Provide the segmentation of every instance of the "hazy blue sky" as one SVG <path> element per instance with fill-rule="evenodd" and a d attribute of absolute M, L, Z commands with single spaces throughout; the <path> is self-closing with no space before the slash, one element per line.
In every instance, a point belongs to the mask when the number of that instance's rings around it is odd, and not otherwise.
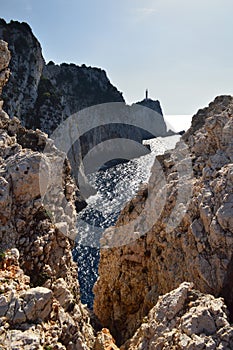
<path fill-rule="evenodd" d="M 233 0 L 46 0 L 0 0 L 0 16 L 7 20 L 11 19 L 28 22 L 34 33 L 41 43 L 46 61 L 52 60 L 57 63 L 68 62 L 98 66 L 106 70 L 111 81 L 122 91 L 127 102 L 131 103 L 143 98 L 145 89 L 149 88 L 150 98 L 159 99 L 166 114 L 194 114 L 197 109 L 206 105 L 218 94 L 233 94 Z"/>

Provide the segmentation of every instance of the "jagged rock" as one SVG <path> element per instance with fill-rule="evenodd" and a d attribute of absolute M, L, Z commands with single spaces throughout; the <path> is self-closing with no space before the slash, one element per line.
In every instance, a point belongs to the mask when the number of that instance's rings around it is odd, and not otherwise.
<path fill-rule="evenodd" d="M 42 56 L 40 44 L 34 36 L 29 26 L 25 23 L 20 23 L 16 21 L 11 21 L 8 25 L 2 18 L 0 21 L 0 36 L 4 41 L 8 42 L 9 47 L 12 56 L 10 64 L 11 76 L 9 80 L 8 86 L 6 86 L 3 92 L 3 98 L 5 102 L 5 110 L 11 117 L 16 116 L 20 117 L 24 115 L 27 119 L 30 114 L 29 110 L 33 111 L 35 102 L 37 97 L 37 92 L 38 86 L 44 65 L 44 60 Z"/>
<path fill-rule="evenodd" d="M 147 99 L 130 106 L 125 105 L 123 95 L 110 82 L 106 74 L 102 69 L 65 63 L 57 65 L 52 62 L 45 64 L 42 54 L 40 44 L 33 34 L 31 29 L 27 24 L 13 21 L 7 24 L 4 20 L 0 20 L 0 37 L 7 41 L 12 54 L 12 59 L 10 63 L 10 67 L 12 74 L 9 80 L 9 84 L 3 89 L 3 95 L 5 102 L 5 109 L 11 118 L 17 116 L 27 128 L 40 129 L 55 138 L 54 132 L 67 118 L 88 107 L 114 102 L 113 108 L 105 109 L 99 114 L 92 110 L 86 113 L 84 120 L 85 128 L 84 132 L 80 134 L 80 120 L 75 120 L 74 124 L 78 124 L 75 141 L 69 148 L 68 157 L 70 161 L 77 184 L 81 181 L 82 173 L 82 159 L 98 145 L 106 141 L 119 138 L 124 139 L 129 139 L 141 144 L 142 140 L 164 135 L 168 135 L 159 102 Z M 125 159 L 129 159 L 147 154 L 147 149 L 139 146 L 140 152 L 134 147 L 127 147 L 123 146 L 117 153 L 125 154 Z M 87 197 L 94 193 L 90 189 L 86 190 L 88 184 L 84 184 L 83 197 Z M 115 114 L 123 113 L 121 122 L 111 120 Z M 108 148 L 105 143 L 102 149 L 98 149 L 97 155 L 104 154 Z M 89 127 L 86 131 L 86 119 L 95 123 Z M 138 114 L 139 125 L 131 117 Z M 110 154 L 106 163 L 99 164 L 99 168 L 109 161 L 112 155 Z M 131 153 L 127 155 L 126 149 L 131 149 Z M 107 116 L 107 120 L 103 120 L 103 113 Z M 71 130 L 64 132 L 70 135 Z M 96 120 L 91 119 L 97 114 Z M 83 169 L 87 174 L 89 169 Z M 117 156 L 118 161 L 123 157 Z M 117 148 L 113 147 L 113 154 Z M 98 158 L 93 154 L 93 159 Z M 83 207 L 78 205 L 78 209 Z M 145 118 L 146 122 L 142 123 Z"/>
<path fill-rule="evenodd" d="M 60 304 L 64 309 L 66 312 L 70 306 L 71 308 L 74 302 L 74 297 L 72 293 L 70 291 L 67 285 L 67 284 L 63 278 L 59 278 L 54 284 L 53 290 L 54 294 L 54 297 L 58 300 Z"/>
<path fill-rule="evenodd" d="M 8 67 L 10 60 L 11 57 L 10 52 L 8 49 L 8 44 L 2 40 L 0 42 L 0 71 L 2 71 L 6 69 L 8 69 Z M 6 82 L 6 80 L 4 83 L 5 86 Z M 1 94 L 3 92 L 1 91 L 0 91 Z"/>
<path fill-rule="evenodd" d="M 10 295 L 9 294 L 10 300 L 5 296 L 0 296 L 0 317 L 4 317 L 5 320 L 14 324 L 23 323 L 27 321 L 33 322 L 39 319 L 44 320 L 48 317 L 52 309 L 52 293 L 50 289 L 40 287 L 28 289 L 26 292 L 21 293 L 17 296 L 14 292 L 14 289 Z"/>
<path fill-rule="evenodd" d="M 74 290 L 74 284 L 72 292 L 66 282 L 61 278 L 55 279 L 53 284 L 50 283 L 50 289 L 43 287 L 30 288 L 30 278 L 26 276 L 19 266 L 19 262 L 20 254 L 18 249 L 14 248 L 0 254 L 0 345 L 4 349 L 18 349 L 23 346 L 28 349 L 37 348 L 44 346 L 55 346 L 60 349 L 87 349 L 91 348 L 94 340 L 93 331 L 89 323 L 89 317 L 87 312 L 77 300 L 77 295 L 71 294 Z"/>
<path fill-rule="evenodd" d="M 76 265 L 73 261 L 71 252 L 76 232 L 76 215 L 74 201 L 76 188 L 70 174 L 70 166 L 63 153 L 57 150 L 53 141 L 48 139 L 47 135 L 38 130 L 34 131 L 25 129 L 17 118 L 10 119 L 0 108 L 0 231 L 0 347 L 4 349 L 41 349 L 50 347 L 64 350 L 83 349 L 87 350 L 93 347 L 94 341 L 94 331 L 90 324 L 90 318 L 87 310 L 81 305 Z M 44 182 L 48 185 L 47 189 L 54 212 L 50 212 L 42 198 L 45 193 Z M 9 57 L 6 43 L 0 42 L 0 57 Z M 62 187 L 58 189 L 53 183 L 59 175 Z M 57 174 L 58 164 L 62 164 L 61 172 Z M 44 151 L 46 142 L 51 146 Z M 46 182 L 51 174 L 52 182 Z M 27 25 L 24 29 L 28 31 Z"/>
<path fill-rule="evenodd" d="M 95 342 L 94 346 L 94 350 L 119 350 L 119 348 L 115 345 L 115 341 L 111 335 L 108 329 L 102 329 L 101 332 L 98 332 Z"/>
<path fill-rule="evenodd" d="M 157 100 L 155 101 L 151 99 L 146 98 L 136 104 L 141 105 L 151 109 L 161 115 L 163 115 L 162 109 L 159 101 Z"/>
<path fill-rule="evenodd" d="M 2 349 L 7 349 L 22 350 L 20 349 L 30 350 L 34 349 L 41 350 L 43 349 L 43 340 L 39 331 L 35 329 L 29 329 L 24 331 L 16 330 L 9 330 L 5 335 L 5 339 L 4 343 L 5 343 Z"/>
<path fill-rule="evenodd" d="M 151 310 L 134 336 L 121 347 L 121 350 L 132 350 L 137 349 L 152 350 L 158 350 L 183 349 L 187 350 L 216 349 L 231 349 L 233 346 L 233 329 L 229 323 L 227 310 L 222 298 L 215 299 L 212 295 L 205 295 L 193 289 L 192 283 L 183 283 L 176 289 L 160 297 L 156 305 Z"/>
<path fill-rule="evenodd" d="M 4 223 L 8 220 L 9 220 L 11 213 L 11 204 L 12 202 L 10 194 L 10 184 L 5 178 L 1 177 L 0 178 L 0 205 L 1 203 L 0 210 L 0 219 L 2 223 Z"/>
<path fill-rule="evenodd" d="M 147 190 L 142 191 L 123 209 L 115 228 L 108 229 L 103 237 L 99 271 L 100 276 L 94 288 L 95 296 L 94 311 L 104 326 L 109 328 L 118 343 L 122 343 L 132 335 L 141 323 L 143 318 L 158 300 L 158 296 L 167 293 L 184 281 L 192 281 L 195 287 L 204 293 L 210 293 L 216 296 L 223 295 L 232 314 L 233 309 L 232 286 L 232 251 L 233 247 L 232 226 L 232 216 L 233 212 L 232 199 L 233 182 L 232 178 L 233 164 L 233 98 L 229 96 L 220 96 L 205 109 L 198 112 L 194 118 L 191 129 L 185 133 L 174 150 L 158 157 L 152 171 L 152 175 Z M 130 237 L 132 243 L 125 244 L 125 237 Z M 153 219 L 153 213 L 159 213 L 157 218 Z"/>
<path fill-rule="evenodd" d="M 35 287 L 37 288 L 32 288 L 28 290 L 19 297 L 22 298 L 23 302 L 23 310 L 28 321 L 33 321 L 39 318 L 43 320 L 45 320 L 49 315 L 51 311 L 52 307 L 52 293 L 49 289 L 41 287 Z M 19 312 L 20 311 L 17 311 L 14 317 L 13 321 L 16 322 L 17 316 Z"/>
<path fill-rule="evenodd" d="M 39 197 L 41 193 L 39 181 L 39 175 L 40 165 L 43 160 L 43 155 L 34 152 L 30 152 L 27 150 L 22 150 L 22 151 L 8 158 L 6 162 L 6 169 L 11 176 L 12 191 L 15 198 L 15 201 L 19 202 L 26 201 L 30 201 L 34 199 Z"/>
<path fill-rule="evenodd" d="M 10 71 L 8 68 L 11 56 L 10 55 L 10 50 L 9 52 L 8 47 L 7 43 L 2 40 L 0 40 L 0 95 L 2 94 L 2 90 L 4 86 L 8 80 L 10 75 Z"/>
<path fill-rule="evenodd" d="M 0 37 L 4 40 L 8 42 L 12 57 L 10 64 L 10 69 L 12 73 L 8 86 L 6 86 L 3 93 L 3 97 L 5 101 L 5 109 L 10 117 L 16 116 L 22 121 L 25 126 L 32 128 L 39 128 L 48 133 L 51 134 L 62 121 L 72 114 L 84 108 L 101 103 L 112 102 L 124 102 L 122 95 L 110 82 L 105 72 L 101 69 L 64 63 L 60 65 L 56 65 L 50 62 L 46 65 L 42 55 L 41 47 L 28 24 L 15 21 L 7 23 L 2 19 L 0 21 Z"/>

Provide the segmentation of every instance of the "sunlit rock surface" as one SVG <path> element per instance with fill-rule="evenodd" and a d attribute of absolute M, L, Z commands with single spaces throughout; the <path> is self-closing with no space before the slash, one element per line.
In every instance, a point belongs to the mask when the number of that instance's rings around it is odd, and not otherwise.
<path fill-rule="evenodd" d="M 4 349 L 91 349 L 117 349 L 113 336 L 123 349 L 207 349 L 232 349 L 232 332 L 228 316 L 233 314 L 232 281 L 233 272 L 232 253 L 232 178 L 233 130 L 232 122 L 233 100 L 231 96 L 221 96 L 194 117 L 191 129 L 183 136 L 186 146 L 181 140 L 174 150 L 157 157 L 157 161 L 153 161 L 152 173 L 149 180 L 145 159 L 141 160 L 143 168 L 132 166 L 141 178 L 133 184 L 133 177 L 128 176 L 131 187 L 125 182 L 123 201 L 127 200 L 127 188 L 130 196 L 136 194 L 120 213 L 116 226 L 106 230 L 100 240 L 102 248 L 99 272 L 100 277 L 95 286 L 96 297 L 94 310 L 104 327 L 109 327 L 112 334 L 100 324 L 92 314 L 92 322 L 99 328 L 97 334 L 91 325 L 90 312 L 81 304 L 76 266 L 73 262 L 71 252 L 76 231 L 75 194 L 76 187 L 70 175 L 70 166 L 50 140 L 50 148 L 42 154 L 48 138 L 43 132 L 24 129 L 17 118 L 10 119 L 2 109 L 2 100 L 0 104 L 0 322 L 0 346 Z M 55 216 L 45 208 L 40 196 L 39 177 L 39 164 L 42 163 L 45 171 L 50 170 L 55 178 L 56 166 L 63 161 L 62 176 L 63 189 L 59 192 L 56 188 L 49 188 L 55 210 Z M 28 105 L 33 104 L 37 98 L 37 72 L 33 72 L 32 80 L 25 79 L 24 70 L 15 82 L 16 91 L 23 83 L 26 93 L 13 100 L 12 109 L 23 111 L 22 101 L 26 100 Z M 6 43 L 0 41 L 0 90 L 9 77 L 8 65 L 10 56 Z M 28 26 L 12 23 L 16 37 L 20 39 L 19 28 L 30 34 L 27 43 L 18 40 L 18 50 L 25 50 L 24 46 L 34 42 Z M 104 229 L 108 215 L 97 220 Z M 142 186 L 137 193 L 137 186 L 144 181 L 149 181 L 149 186 Z M 127 171 L 117 168 L 122 176 L 125 181 Z M 64 195 L 68 206 L 65 211 L 62 205 Z M 223 301 L 219 296 L 223 296 L 229 309 L 229 314 Z M 159 215 L 155 223 L 153 214 L 157 211 Z M 44 58 L 38 58 L 39 70 Z M 33 71 L 32 67 L 25 69 L 25 73 Z M 40 48 L 37 44 L 35 53 L 40 52 Z M 101 209 L 101 201 L 95 203 Z M 103 175 L 103 183 L 108 184 Z M 1 21 L 1 28 L 6 24 Z M 45 95 L 47 101 L 51 96 Z M 93 184 L 97 181 L 94 175 Z M 118 217 L 120 208 L 116 212 Z"/>
<path fill-rule="evenodd" d="M 69 173 L 70 169 L 67 160 L 64 164 L 62 174 L 64 185 L 64 190 L 69 208 L 69 213 L 60 208 L 59 215 L 52 219 L 51 215 L 45 207 L 41 197 L 41 189 L 39 184 L 40 170 L 39 163 L 43 163 L 46 169 L 50 167 L 56 168 L 56 163 L 62 160 L 62 153 L 55 148 L 51 140 L 51 152 L 41 153 L 48 139 L 46 135 L 40 131 L 30 131 L 21 126 L 17 118 L 10 119 L 6 113 L 2 111 L 2 104 L 0 110 L 0 255 L 0 348 L 5 349 L 42 349 L 49 346 L 56 346 L 60 349 L 90 349 L 94 341 L 94 332 L 91 326 L 88 311 L 81 305 L 76 265 L 73 261 L 71 251 L 74 243 L 70 238 L 75 230 L 76 220 L 76 215 L 74 203 L 74 195 L 75 185 Z M 0 68 L 2 85 L 7 82 L 8 74 L 7 67 L 10 56 L 6 43 L 0 41 Z M 50 193 L 59 208 L 64 197 L 64 193 Z M 66 236 L 61 228 L 66 226 Z"/>
<path fill-rule="evenodd" d="M 152 168 L 152 176 L 148 187 L 140 191 L 136 197 L 127 204 L 121 213 L 115 228 L 107 229 L 102 240 L 103 248 L 100 255 L 99 278 L 94 288 L 95 295 L 94 310 L 104 326 L 109 328 L 120 344 L 130 337 L 141 323 L 143 318 L 156 303 L 159 296 L 172 290 L 184 281 L 191 281 L 201 292 L 224 296 L 232 315 L 232 270 L 233 228 L 232 224 L 233 206 L 232 198 L 233 184 L 233 98 L 229 96 L 220 96 L 205 109 L 200 111 L 194 116 L 191 129 L 184 135 L 174 150 L 156 158 L 160 165 Z M 132 243 L 125 244 L 125 236 L 130 236 Z M 160 214 L 151 222 L 152 214 L 158 212 Z M 148 196 L 152 191 L 153 197 Z M 147 210 L 141 215 L 146 206 Z M 134 221 L 139 217 L 138 222 Z"/>
<path fill-rule="evenodd" d="M 164 349 L 162 350 L 179 349 L 189 350 L 194 349 L 231 349 L 233 346 L 233 329 L 230 325 L 227 310 L 222 298 L 215 299 L 212 295 L 203 294 L 193 289 L 191 283 L 183 283 L 176 289 L 165 295 L 160 297 L 156 305 L 151 310 L 134 336 L 121 347 L 121 350 L 135 350 L 139 349 L 152 350 Z"/>

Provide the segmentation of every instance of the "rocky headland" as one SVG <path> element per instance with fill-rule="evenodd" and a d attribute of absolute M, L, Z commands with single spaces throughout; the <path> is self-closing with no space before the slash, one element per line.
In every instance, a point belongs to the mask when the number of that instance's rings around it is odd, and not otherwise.
<path fill-rule="evenodd" d="M 124 99 L 122 93 L 118 91 L 116 87 L 112 85 L 105 71 L 99 68 L 92 67 L 88 67 L 84 64 L 80 66 L 74 64 L 63 63 L 59 65 L 51 61 L 46 64 L 42 54 L 42 50 L 40 44 L 27 23 L 22 23 L 15 21 L 8 23 L 3 19 L 0 19 L 0 38 L 8 43 L 12 56 L 9 67 L 11 71 L 11 75 L 7 86 L 3 89 L 3 98 L 5 102 L 5 110 L 10 117 L 16 116 L 20 119 L 24 126 L 34 129 L 39 128 L 50 135 L 63 120 L 83 109 L 103 103 L 118 102 L 124 103 Z M 116 136 L 120 137 L 126 135 L 133 137 L 134 131 L 125 130 L 115 126 L 114 130 L 101 130 L 103 139 L 110 136 L 114 132 Z M 145 99 L 136 104 L 150 108 L 162 116 L 163 114 L 159 101 L 154 101 L 150 99 Z M 161 130 L 158 131 L 159 134 L 166 134 L 166 126 L 163 119 L 161 119 Z M 95 138 L 101 132 L 96 130 L 90 137 Z M 90 142 L 89 138 L 86 143 Z"/>
<path fill-rule="evenodd" d="M 141 144 L 144 139 L 167 135 L 167 130 L 162 111 L 159 101 L 154 101 L 150 99 L 146 99 L 131 106 L 127 106 L 121 93 L 111 83 L 105 71 L 99 68 L 63 63 L 59 65 L 51 61 L 46 64 L 42 54 L 41 46 L 28 24 L 15 21 L 7 23 L 4 19 L 0 19 L 0 38 L 8 43 L 12 56 L 9 66 L 11 73 L 8 84 L 3 89 L 4 108 L 10 118 L 15 117 L 19 118 L 23 126 L 34 130 L 38 128 L 52 137 L 55 129 L 71 116 L 75 116 L 76 120 L 79 125 L 78 129 L 77 142 L 73 143 L 68 154 L 76 184 L 81 176 L 85 184 L 84 173 L 88 173 L 88 167 L 84 168 L 82 160 L 94 147 L 103 143 L 102 153 L 105 153 L 105 141 L 120 138 L 129 139 Z M 133 147 L 128 157 L 117 157 L 118 162 L 123 161 L 146 154 L 147 149 L 142 147 L 137 150 Z M 111 120 L 99 122 L 104 118 L 98 114 L 113 115 L 113 109 L 118 109 L 117 116 Z M 87 129 L 85 119 L 97 114 L 96 120 Z M 80 125 L 80 120 L 77 113 L 83 110 L 84 118 L 84 129 Z M 98 112 L 98 107 L 90 109 L 90 107 L 106 104 L 106 108 Z M 135 124 L 135 114 L 140 122 Z M 145 114 L 150 120 L 148 124 L 145 118 Z M 88 197 L 89 193 L 84 192 L 84 196 Z M 124 148 L 117 153 L 124 153 Z M 113 162 L 107 163 L 110 167 Z"/>
<path fill-rule="evenodd" d="M 10 118 L 4 110 L 3 101 L 0 102 L 0 203 L 0 345 L 2 349 L 69 349 L 117 350 L 120 345 L 122 350 L 145 349 L 233 349 L 233 328 L 231 324 L 233 313 L 232 271 L 233 221 L 233 98 L 229 96 L 220 96 L 206 108 L 200 111 L 193 117 L 192 126 L 184 135 L 174 150 L 157 157 L 157 162 L 152 170 L 151 179 L 124 208 L 115 227 L 107 230 L 103 237 L 99 270 L 99 278 L 95 286 L 94 316 L 80 301 L 80 293 L 77 278 L 77 267 L 72 258 L 73 237 L 76 223 L 75 194 L 78 190 L 70 173 L 71 169 L 67 159 L 64 163 L 62 173 L 63 193 L 51 192 L 58 209 L 58 214 L 55 219 L 51 217 L 51 213 L 44 207 L 41 195 L 39 172 L 41 161 L 47 170 L 63 160 L 63 155 L 50 139 L 50 148 L 43 153 L 48 136 L 40 130 L 27 130 L 15 116 Z M 9 69 L 10 53 L 5 42 L 0 41 L 0 94 L 10 75 Z M 32 109 L 37 98 L 37 86 L 40 80 L 36 72 L 32 86 L 25 82 L 25 87 L 32 96 Z M 124 227 L 138 217 L 139 219 L 129 233 L 130 241 L 124 244 Z M 23 112 L 19 116 L 24 122 L 23 115 L 27 115 L 21 102 L 28 97 L 24 95 L 12 105 L 15 115 L 15 106 Z M 151 209 L 161 214 L 147 231 L 147 220 L 150 221 Z M 13 82 L 4 93 L 8 99 L 15 86 Z M 148 215 L 140 215 L 149 200 Z M 37 61 L 38 69 L 43 69 L 44 62 L 42 58 Z M 163 182 L 157 174 L 159 166 L 163 173 Z M 67 211 L 63 209 L 64 195 L 67 202 Z M 155 199 L 151 198 L 150 193 L 156 193 Z M 41 51 L 38 43 L 36 52 Z M 11 107 L 8 101 L 7 112 Z"/>
<path fill-rule="evenodd" d="M 47 210 L 43 206 L 40 194 L 39 173 L 39 165 L 42 159 L 48 164 L 53 164 L 61 158 L 61 153 L 54 147 L 53 152 L 46 154 L 42 153 L 47 137 L 45 133 L 25 129 L 17 118 L 10 119 L 8 115 L 2 110 L 2 102 L 1 100 L 0 123 L 0 185 L 0 219 L 1 223 L 0 232 L 0 249 L 1 253 L 0 272 L 1 289 L 0 302 L 0 346 L 4 349 L 45 349 L 49 347 L 60 349 L 90 349 L 95 341 L 87 310 L 80 303 L 79 288 L 77 277 L 77 267 L 73 261 L 71 251 L 73 243 L 60 229 L 65 226 L 69 233 L 75 228 L 76 213 L 74 203 L 74 195 L 75 185 L 69 173 L 70 169 L 68 163 L 64 164 L 63 177 L 67 201 L 69 202 L 69 214 L 61 212 L 60 221 L 54 225 Z M 8 66 L 10 57 L 6 42 L 0 41 L 0 55 L 1 87 L 5 84 L 9 76 Z M 56 199 L 58 206 L 60 201 L 57 193 Z"/>
<path fill-rule="evenodd" d="M 158 179 L 158 163 L 152 170 L 151 182 L 139 192 L 137 196 L 124 208 L 118 220 L 115 228 L 109 228 L 102 239 L 102 247 L 99 268 L 99 278 L 94 288 L 95 296 L 95 304 L 94 309 L 104 326 L 108 327 L 121 344 L 132 336 L 150 310 L 156 303 L 159 297 L 177 287 L 184 281 L 193 282 L 195 288 L 204 293 L 210 293 L 216 297 L 223 296 L 232 313 L 232 292 L 231 279 L 232 273 L 233 225 L 232 219 L 233 209 L 233 141 L 233 98 L 229 96 L 222 96 L 217 98 L 208 107 L 200 111 L 193 117 L 192 126 L 183 136 L 174 150 L 156 158 L 166 179 Z M 138 216 L 139 220 L 132 226 L 130 236 L 132 242 L 124 246 L 127 225 L 134 221 Z M 146 232 L 141 232 L 151 219 L 152 211 L 159 211 L 160 215 Z M 148 214 L 140 215 L 149 201 L 148 211 L 153 210 Z M 153 198 L 149 198 L 150 193 L 156 194 Z"/>
<path fill-rule="evenodd" d="M 11 71 L 11 75 L 8 83 L 3 90 L 3 98 L 5 102 L 5 110 L 11 118 L 14 116 L 20 119 L 25 127 L 34 129 L 39 128 L 50 135 L 64 119 L 80 110 L 99 103 L 114 102 L 124 102 L 122 95 L 110 82 L 105 71 L 98 68 L 88 67 L 84 65 L 80 66 L 64 63 L 60 65 L 55 64 L 50 61 L 47 65 L 42 54 L 41 46 L 28 24 L 15 21 L 7 23 L 2 19 L 0 21 L 0 38 L 8 43 L 12 58 L 9 65 Z"/>

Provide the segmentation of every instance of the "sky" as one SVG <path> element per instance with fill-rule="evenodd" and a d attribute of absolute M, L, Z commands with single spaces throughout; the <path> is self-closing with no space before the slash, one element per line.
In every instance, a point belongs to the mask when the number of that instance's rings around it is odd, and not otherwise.
<path fill-rule="evenodd" d="M 12 19 L 28 23 L 41 44 L 44 56 L 47 62 L 51 60 L 57 63 L 70 62 L 95 66 L 105 69 L 111 82 L 122 92 L 127 103 L 132 103 L 143 99 L 147 87 L 150 98 L 160 100 L 165 115 L 193 115 L 198 109 L 207 106 L 217 95 L 226 94 L 233 94 L 233 0 L 96 0 L 0 0 L 0 16 L 8 21 Z"/>

